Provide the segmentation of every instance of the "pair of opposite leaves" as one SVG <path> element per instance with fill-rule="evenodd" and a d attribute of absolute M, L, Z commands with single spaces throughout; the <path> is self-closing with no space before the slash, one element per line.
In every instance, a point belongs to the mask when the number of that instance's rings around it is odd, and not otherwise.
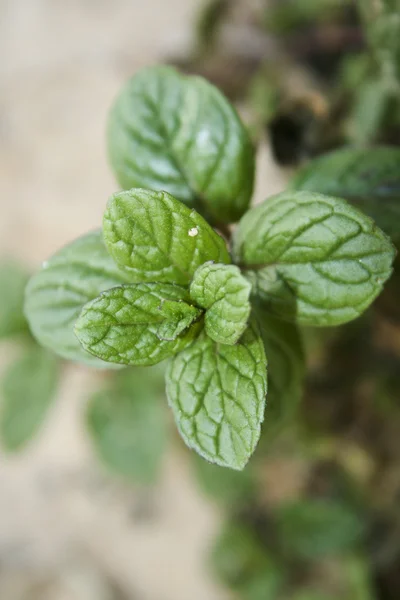
<path fill-rule="evenodd" d="M 73 244 L 46 264 L 46 268 L 33 278 L 28 286 L 26 309 L 34 332 L 40 341 L 53 343 L 52 317 L 71 318 L 74 295 L 84 293 L 89 301 L 77 321 L 76 330 L 83 347 L 103 360 L 126 364 L 152 364 L 174 354 L 167 373 L 167 393 L 181 432 L 188 444 L 208 459 L 226 466 L 242 468 L 255 448 L 263 419 L 266 389 L 266 360 L 262 341 L 255 323 L 251 324 L 235 345 L 216 343 L 209 335 L 227 335 L 227 324 L 244 327 L 248 314 L 242 312 L 247 303 L 250 287 L 230 260 L 225 244 L 202 217 L 165 193 L 133 190 L 113 195 L 104 218 L 104 235 L 110 254 L 119 266 L 114 263 L 103 247 L 99 234 L 92 234 Z M 371 295 L 363 300 L 363 306 L 379 292 L 384 278 L 389 273 L 392 250 L 387 238 L 373 224 L 370 219 L 340 200 L 314 194 L 293 192 L 275 197 L 245 214 L 234 235 L 233 246 L 234 256 L 244 264 L 246 277 L 254 277 L 274 269 L 281 275 L 290 264 L 285 259 L 289 252 L 287 240 L 290 234 L 294 250 L 307 231 L 315 230 L 317 260 L 300 258 L 297 268 L 306 272 L 316 263 L 327 270 L 334 262 L 342 280 L 347 275 L 344 300 L 356 296 L 360 285 L 362 297 L 368 289 Z M 308 322 L 311 314 L 316 325 L 319 319 L 325 324 L 335 298 L 331 297 L 329 306 L 316 306 L 298 297 L 299 319 Z M 286 314 L 287 306 L 277 290 L 255 285 L 252 294 L 264 300 L 265 289 L 280 300 L 269 304 Z M 364 260 L 376 276 L 367 279 L 350 281 Z M 332 320 L 355 315 L 359 305 L 351 304 L 333 312 Z M 313 280 L 305 279 L 302 286 L 311 293 L 314 285 L 324 285 L 324 278 L 316 272 Z M 349 246 L 349 227 L 352 223 L 361 238 L 360 246 Z M 201 332 L 200 305 L 213 317 L 205 330 Z M 238 290 L 244 295 L 238 307 L 229 302 L 229 291 Z M 328 251 L 332 242 L 326 233 L 326 222 L 336 236 L 332 258 Z M 317 210 L 328 217 L 311 220 Z M 325 237 L 325 262 L 319 255 Z M 272 251 L 275 262 L 263 262 Z M 61 287 L 66 291 L 60 308 Z M 222 321 L 218 322 L 218 310 L 222 307 Z M 296 237 L 293 220 L 301 231 Z"/>
<path fill-rule="evenodd" d="M 136 341 L 134 354 L 124 356 L 120 362 L 161 359 L 184 348 L 199 334 L 199 309 L 206 309 L 206 331 L 176 356 L 168 374 L 169 396 L 181 431 L 187 442 L 210 460 L 241 469 L 257 443 L 264 410 L 266 383 L 266 361 L 262 343 L 253 323 L 235 346 L 219 346 L 210 338 L 228 334 L 224 342 L 236 340 L 247 318 L 249 286 L 235 267 L 221 266 L 231 262 L 223 242 L 201 217 L 166 194 L 148 193 L 149 203 L 136 204 L 132 218 L 111 213 L 119 201 L 109 203 L 110 227 L 104 229 L 108 247 L 121 270 L 111 261 L 96 234 L 76 242 L 56 255 L 28 287 L 26 311 L 37 339 L 67 357 L 87 360 L 87 355 L 78 346 L 71 329 L 82 306 L 104 290 L 132 282 L 141 282 L 129 299 L 120 290 L 96 300 L 98 312 L 86 308 L 76 327 L 83 345 L 106 360 L 119 363 L 118 355 L 132 350 L 131 336 L 121 335 L 116 320 L 132 317 L 132 304 L 137 314 L 150 297 L 159 318 L 161 300 L 170 319 L 150 329 L 148 322 Z M 375 298 L 389 274 L 393 252 L 388 240 L 369 219 L 342 201 L 313 193 L 284 193 L 245 214 L 234 237 L 233 254 L 252 286 L 252 293 L 278 316 L 316 325 L 334 325 L 354 318 Z M 214 221 L 237 221 L 249 205 L 254 176 L 254 157 L 247 135 L 234 110 L 217 90 L 199 78 L 185 78 L 170 69 L 150 69 L 136 76 L 119 98 L 111 115 L 109 140 L 111 161 L 121 184 L 168 189 L 191 206 L 198 206 Z M 246 300 L 233 320 L 232 333 L 221 325 L 234 315 L 232 303 L 225 291 L 220 298 L 216 289 L 232 268 Z M 149 284 L 174 286 L 167 299 L 164 289 L 149 295 Z M 115 196 L 121 203 L 146 192 L 132 191 Z M 214 279 L 211 290 L 206 290 L 203 282 Z M 176 286 L 188 286 L 192 282 L 190 295 Z M 105 308 L 109 312 L 107 328 L 103 321 Z M 156 354 L 146 357 L 146 346 Z M 210 260 L 222 265 L 204 265 Z M 91 327 L 86 327 L 90 313 Z M 148 335 L 155 344 L 148 345 Z M 189 305 L 194 299 L 198 307 Z"/>

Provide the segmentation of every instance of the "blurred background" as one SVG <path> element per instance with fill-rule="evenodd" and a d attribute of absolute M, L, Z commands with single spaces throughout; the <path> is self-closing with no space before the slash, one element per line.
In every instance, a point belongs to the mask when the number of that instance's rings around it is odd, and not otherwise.
<path fill-rule="evenodd" d="M 26 333 L 12 337 L 1 331 L 1 297 L 0 306 L 0 361 L 3 395 L 18 397 L 20 413 L 12 418 L 24 419 L 36 385 L 50 391 L 44 422 L 31 440 L 11 439 L 3 417 L 0 463 L 0 598 L 6 600 L 270 600 L 396 600 L 400 595 L 400 416 L 399 412 L 400 322 L 397 289 L 391 288 L 379 305 L 356 323 L 329 331 L 301 331 L 301 341 L 288 330 L 287 347 L 270 342 L 281 376 L 271 389 L 272 412 L 256 456 L 242 475 L 207 465 L 189 453 L 176 434 L 162 393 L 162 371 L 155 371 L 150 389 L 141 369 L 117 383 L 124 399 L 134 386 L 139 396 L 157 398 L 155 410 L 140 416 L 160 442 L 154 455 L 139 454 L 150 441 L 137 430 L 137 447 L 123 427 L 124 415 L 109 427 L 108 402 L 115 388 L 114 376 L 70 364 L 51 364 L 46 382 L 31 377 L 32 387 L 10 392 L 9 371 L 25 350 Z M 65 243 L 100 225 L 106 200 L 117 188 L 106 158 L 105 125 L 109 107 L 123 83 L 142 66 L 164 62 L 209 78 L 235 103 L 250 129 L 257 152 L 256 202 L 284 189 L 296 169 L 315 156 L 341 146 L 400 145 L 400 96 L 395 74 L 388 76 L 371 49 L 369 21 L 374 4 L 387 5 L 397 17 L 391 30 L 394 64 L 400 64 L 400 6 L 387 0 L 146 0 L 0 0 L 0 220 L 1 296 L 19 294 L 28 275 Z M 127 452 L 110 456 L 108 441 L 125 433 Z M 302 387 L 301 344 L 305 347 L 307 370 L 305 393 Z M 12 286 L 5 274 L 14 272 Z M 127 464 L 136 450 L 140 457 Z"/>

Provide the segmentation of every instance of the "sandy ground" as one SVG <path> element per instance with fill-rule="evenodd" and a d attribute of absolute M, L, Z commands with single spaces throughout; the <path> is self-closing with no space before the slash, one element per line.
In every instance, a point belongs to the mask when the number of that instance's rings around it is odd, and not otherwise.
<path fill-rule="evenodd" d="M 190 40 L 190 25 L 200 2 L 193 0 L 0 0 L 0 253 L 19 257 L 33 269 L 62 244 L 99 225 L 107 196 L 117 189 L 105 160 L 104 127 L 107 111 L 122 82 L 141 66 L 156 62 L 170 52 L 184 50 Z M 0 455 L 0 598 L 7 600 L 110 600 L 116 598 L 106 584 L 111 579 L 131 598 L 147 600 L 223 600 L 227 596 L 211 579 L 203 563 L 209 543 L 218 528 L 219 514 L 196 490 L 180 447 L 170 449 L 160 482 L 153 494 L 144 494 L 103 476 L 92 455 L 81 420 L 83 403 L 91 386 L 96 385 L 96 375 L 83 369 L 69 366 L 64 376 L 60 395 L 41 435 L 23 455 L 10 459 Z M 282 183 L 267 167 L 265 156 L 259 157 L 264 167 L 259 188 L 280 189 Z M 10 348 L 0 348 L 0 369 L 10 359 Z"/>

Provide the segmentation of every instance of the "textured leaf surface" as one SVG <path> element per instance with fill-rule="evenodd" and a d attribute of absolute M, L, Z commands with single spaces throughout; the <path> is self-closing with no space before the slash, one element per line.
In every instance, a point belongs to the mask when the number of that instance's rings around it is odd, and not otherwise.
<path fill-rule="evenodd" d="M 123 370 L 114 377 L 110 387 L 97 393 L 91 398 L 87 411 L 87 423 L 91 437 L 97 452 L 107 467 L 135 483 L 144 484 L 154 483 L 158 476 L 167 440 L 167 421 L 163 399 L 164 378 L 156 368 L 135 368 Z"/>
<path fill-rule="evenodd" d="M 231 345 L 236 343 L 246 328 L 251 308 L 249 300 L 251 285 L 241 274 L 240 270 L 237 266 L 207 263 L 197 269 L 190 287 L 190 296 L 197 305 L 206 309 L 205 322 L 205 331 L 214 341 Z"/>
<path fill-rule="evenodd" d="M 85 306 L 75 325 L 75 332 L 84 349 L 105 361 L 119 364 L 134 365 L 150 365 L 158 363 L 183 348 L 193 340 L 201 323 L 189 329 L 190 325 L 201 316 L 201 310 L 187 303 L 189 299 L 188 292 L 184 288 L 170 284 L 156 283 L 142 283 L 117 287 L 106 291 Z"/>
<path fill-rule="evenodd" d="M 194 343 L 173 358 L 167 370 L 167 396 L 181 434 L 187 445 L 211 462 L 238 470 L 244 467 L 254 450 L 259 438 L 264 412 L 267 383 L 266 360 L 262 341 L 254 324 L 251 324 L 235 346 L 217 344 L 203 332 Z"/>
<path fill-rule="evenodd" d="M 391 267 L 395 252 L 388 238 L 374 223 L 370 218 L 351 206 L 344 200 L 310 192 L 297 192 L 293 191 L 277 195 L 249 211 L 241 221 L 235 233 L 233 245 L 236 262 L 241 264 L 253 286 L 253 293 L 277 316 L 316 326 L 338 325 L 356 318 L 367 308 L 379 293 L 391 273 Z"/>
<path fill-rule="evenodd" d="M 27 323 L 23 313 L 23 306 L 25 286 L 28 280 L 28 276 L 25 270 L 16 262 L 11 260 L 0 263 L 0 288 L 1 292 L 0 305 L 0 339 L 16 334 L 28 329 Z"/>
<path fill-rule="evenodd" d="M 309 500 L 305 500 L 281 505 L 275 514 L 277 530 L 285 550 L 291 555 L 306 559 L 315 558 L 319 559 L 324 556 L 338 554 L 354 548 L 361 538 L 364 532 L 362 517 L 355 513 L 353 509 L 342 504 L 324 500 Z"/>
<path fill-rule="evenodd" d="M 225 242 L 196 211 L 190 209 L 167 193 L 136 189 L 113 195 L 108 204 L 103 223 L 104 236 L 109 252 L 119 266 L 127 271 L 135 281 L 159 281 L 189 285 L 196 268 L 208 260 L 229 264 L 230 259 Z"/>
<path fill-rule="evenodd" d="M 2 386 L 3 401 L 0 413 L 0 424 L 1 442 L 5 449 L 11 452 L 16 451 L 23 447 L 39 429 L 43 422 L 51 403 L 54 398 L 58 381 L 59 367 L 57 358 L 46 350 L 36 346 L 27 351 L 24 355 L 10 366 L 3 377 Z"/>
<path fill-rule="evenodd" d="M 379 227 L 389 235 L 397 246 L 400 242 L 400 149 L 393 147 L 377 147 L 366 149 L 345 149 L 332 152 L 317 158 L 301 169 L 291 182 L 291 189 L 306 190 L 344 198 L 373 218 Z"/>
<path fill-rule="evenodd" d="M 294 417 L 302 395 L 303 387 L 303 379 L 305 371 L 305 361 L 301 337 L 296 325 L 273 317 L 259 308 L 256 313 L 261 335 L 264 343 L 265 352 L 268 359 L 268 400 L 263 431 L 263 437 L 268 437 L 273 429 L 283 427 Z"/>
<path fill-rule="evenodd" d="M 129 277 L 119 270 L 109 255 L 104 245 L 101 232 L 97 231 L 88 234 L 74 241 L 62 249 L 46 262 L 38 273 L 31 278 L 26 289 L 25 312 L 32 332 L 40 344 L 49 348 L 64 358 L 83 362 L 96 367 L 107 367 L 107 364 L 84 351 L 73 332 L 75 322 L 85 304 L 96 297 L 104 290 L 129 281 Z"/>
<path fill-rule="evenodd" d="M 124 87 L 111 110 L 108 127 L 108 144 L 110 161 L 117 179 L 123 189 L 138 187 L 166 191 L 200 212 L 212 215 L 215 220 L 225 222 L 237 221 L 247 209 L 252 194 L 254 177 L 254 152 L 248 135 L 235 110 L 217 89 L 201 78 L 184 76 L 169 67 L 152 67 L 140 71 Z"/>

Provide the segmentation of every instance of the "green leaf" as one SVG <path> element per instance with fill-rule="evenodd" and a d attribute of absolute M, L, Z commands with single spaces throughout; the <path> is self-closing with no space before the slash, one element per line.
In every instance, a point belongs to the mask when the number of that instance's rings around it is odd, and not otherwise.
<path fill-rule="evenodd" d="M 362 539 L 364 532 L 364 526 L 361 516 L 348 506 L 331 501 L 316 499 L 309 499 L 280 505 L 277 509 L 275 515 L 276 526 L 283 549 L 289 555 L 304 559 L 319 559 L 328 555 L 336 555 L 354 548 Z"/>
<path fill-rule="evenodd" d="M 187 445 L 209 461 L 224 466 L 239 470 L 244 468 L 255 448 L 260 436 L 261 424 L 263 420 L 267 385 L 267 363 L 262 342 L 255 324 L 251 324 L 235 346 L 217 344 L 203 332 L 194 343 L 173 358 L 167 370 L 167 396 L 180 432 Z"/>
<path fill-rule="evenodd" d="M 338 196 L 346 199 L 375 220 L 378 226 L 390 236 L 396 245 L 400 245 L 400 149 L 393 147 L 377 147 L 368 149 L 343 149 L 329 153 L 317 158 L 301 169 L 291 182 L 291 188 L 306 191 L 312 191 L 334 196 Z"/>
<path fill-rule="evenodd" d="M 197 269 L 190 287 L 190 296 L 197 305 L 206 310 L 205 321 L 205 331 L 214 341 L 231 345 L 236 343 L 246 328 L 251 309 L 249 298 L 251 290 L 251 284 L 242 276 L 239 268 L 235 266 L 218 264 L 208 262 Z"/>
<path fill-rule="evenodd" d="M 188 285 L 196 269 L 205 262 L 210 260 L 229 264 L 230 258 L 224 241 L 196 211 L 190 209 L 165 192 L 157 192 L 139 189 L 132 190 L 115 194 L 110 199 L 104 217 L 103 226 L 105 242 L 111 255 L 119 266 L 130 274 L 131 279 L 136 281 L 165 282 Z"/>
<path fill-rule="evenodd" d="M 202 315 L 202 310 L 188 304 L 190 300 L 186 289 L 172 284 L 154 283 L 142 283 L 116 287 L 105 291 L 97 298 L 85 305 L 75 325 L 75 332 L 84 349 L 103 360 L 113 363 L 131 365 L 153 365 L 178 352 L 192 341 L 199 330 L 200 322 L 194 327 L 188 327 Z"/>
<path fill-rule="evenodd" d="M 275 196 L 249 211 L 241 221 L 234 235 L 233 246 L 235 262 L 239 263 L 253 286 L 253 294 L 260 299 L 269 310 L 277 316 L 304 324 L 316 326 L 328 326 L 341 324 L 356 318 L 369 306 L 379 293 L 392 271 L 391 266 L 395 253 L 389 239 L 374 223 L 370 218 L 351 206 L 344 200 L 310 192 L 289 191 Z"/>
<path fill-rule="evenodd" d="M 151 67 L 138 72 L 122 90 L 111 111 L 108 126 L 108 145 L 110 161 L 117 179 L 123 189 L 138 187 L 166 191 L 203 214 L 210 214 L 214 220 L 226 223 L 237 221 L 248 208 L 253 189 L 254 177 L 254 153 L 249 137 L 234 108 L 218 90 L 202 78 L 183 76 L 170 67 Z"/>
<path fill-rule="evenodd" d="M 223 530 L 214 545 L 211 556 L 211 565 L 217 576 L 222 582 L 240 594 L 240 598 L 247 600 L 275 600 L 284 581 L 285 576 L 282 566 L 278 564 L 249 528 L 243 525 L 234 523 L 229 523 Z"/>
<path fill-rule="evenodd" d="M 305 372 L 305 360 L 301 336 L 295 324 L 276 319 L 261 308 L 257 306 L 256 315 L 268 360 L 268 398 L 263 433 L 263 437 L 270 437 L 272 431 L 278 430 L 285 426 L 295 417 L 303 391 L 303 380 Z"/>
<path fill-rule="evenodd" d="M 96 297 L 104 290 L 128 282 L 130 278 L 118 269 L 105 248 L 100 230 L 79 238 L 63 248 L 45 263 L 40 271 L 31 278 L 26 289 L 25 313 L 33 334 L 41 345 L 49 348 L 64 358 L 86 363 L 95 367 L 109 367 L 109 365 L 85 352 L 73 332 L 75 322 L 85 304 Z"/>
<path fill-rule="evenodd" d="M 163 377 L 161 381 L 156 368 L 136 369 L 125 369 L 114 376 L 109 388 L 96 393 L 90 400 L 87 411 L 87 424 L 94 445 L 98 454 L 107 467 L 116 473 L 138 484 L 152 484 L 157 480 L 167 440 L 167 422 L 163 397 Z"/>
<path fill-rule="evenodd" d="M 23 354 L 24 355 L 10 366 L 3 376 L 2 386 L 3 402 L 0 414 L 0 430 L 2 446 L 8 451 L 13 452 L 19 450 L 35 435 L 43 422 L 55 395 L 59 373 L 59 363 L 55 356 L 47 351 L 35 345 Z"/>
<path fill-rule="evenodd" d="M 16 262 L 12 260 L 7 260 L 0 263 L 0 288 L 1 292 L 0 309 L 0 339 L 8 337 L 28 329 L 27 323 L 23 313 L 23 304 L 25 287 L 28 280 L 28 275 L 24 269 Z"/>

